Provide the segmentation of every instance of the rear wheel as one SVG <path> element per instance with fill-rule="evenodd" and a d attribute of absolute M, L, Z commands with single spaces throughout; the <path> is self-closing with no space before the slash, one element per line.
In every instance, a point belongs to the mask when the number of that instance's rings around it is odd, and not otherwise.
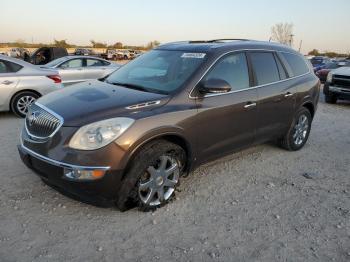
<path fill-rule="evenodd" d="M 29 91 L 25 91 L 17 94 L 12 98 L 10 108 L 11 106 L 11 111 L 18 116 L 24 118 L 26 115 L 28 111 L 29 106 L 39 98 L 39 95 L 33 92 Z"/>
<path fill-rule="evenodd" d="M 288 131 L 281 140 L 280 143 L 281 147 L 282 147 L 290 151 L 296 151 L 300 149 L 304 146 L 308 139 L 311 128 L 312 119 L 310 111 L 304 107 L 302 107 L 296 114 L 292 123 L 291 126 Z"/>
<path fill-rule="evenodd" d="M 131 207 L 136 204 L 143 211 L 147 211 L 155 209 L 164 205 L 170 201 L 175 196 L 175 189 L 179 182 L 180 177 L 183 173 L 186 158 L 184 150 L 179 146 L 164 140 L 157 140 L 147 145 L 142 149 L 141 149 L 132 162 L 130 170 L 127 173 L 120 190 L 117 205 L 119 209 L 123 211 Z"/>
<path fill-rule="evenodd" d="M 326 103 L 335 104 L 337 101 L 337 97 L 335 95 L 329 94 L 327 95 L 325 95 L 325 99 Z"/>

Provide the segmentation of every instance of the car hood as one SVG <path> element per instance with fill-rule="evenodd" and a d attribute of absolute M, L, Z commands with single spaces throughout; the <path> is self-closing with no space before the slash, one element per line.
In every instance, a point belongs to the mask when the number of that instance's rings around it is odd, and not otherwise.
<path fill-rule="evenodd" d="M 136 118 L 140 117 L 140 112 L 150 111 L 165 104 L 169 101 L 169 96 L 167 95 L 153 93 L 135 90 L 102 82 L 97 80 L 93 80 L 79 84 L 73 85 L 50 93 L 40 98 L 37 102 L 61 116 L 64 120 L 64 126 L 79 127 L 89 123 L 119 116 Z M 146 106 L 142 103 L 158 101 Z"/>
<path fill-rule="evenodd" d="M 334 74 L 349 76 L 350 76 L 350 67 L 342 67 L 338 68 L 334 70 L 330 71 Z"/>

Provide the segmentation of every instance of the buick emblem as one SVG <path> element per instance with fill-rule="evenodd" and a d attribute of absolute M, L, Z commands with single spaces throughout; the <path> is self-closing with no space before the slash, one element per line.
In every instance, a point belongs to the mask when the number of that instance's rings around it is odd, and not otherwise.
<path fill-rule="evenodd" d="M 40 112 L 39 111 L 35 111 L 31 113 L 28 118 L 28 122 L 29 126 L 32 126 L 36 121 L 40 114 Z"/>

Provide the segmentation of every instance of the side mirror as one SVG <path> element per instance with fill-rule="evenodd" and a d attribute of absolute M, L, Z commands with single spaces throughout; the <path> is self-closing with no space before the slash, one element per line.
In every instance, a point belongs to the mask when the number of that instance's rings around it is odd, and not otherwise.
<path fill-rule="evenodd" d="M 208 79 L 207 81 L 201 82 L 198 89 L 200 93 L 226 93 L 230 91 L 232 89 L 229 83 L 224 80 L 220 79 Z"/>

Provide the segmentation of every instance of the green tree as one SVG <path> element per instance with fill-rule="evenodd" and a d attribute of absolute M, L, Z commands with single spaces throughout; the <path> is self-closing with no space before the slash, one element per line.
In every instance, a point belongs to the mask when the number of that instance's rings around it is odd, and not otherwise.
<path fill-rule="evenodd" d="M 54 44 L 52 44 L 56 47 L 68 48 L 74 46 L 68 43 L 67 42 L 64 38 L 64 40 L 58 40 L 54 39 Z"/>
<path fill-rule="evenodd" d="M 160 45 L 160 42 L 156 40 L 149 42 L 146 47 L 146 49 L 148 49 L 149 50 L 154 48 Z"/>
<path fill-rule="evenodd" d="M 91 44 L 93 48 L 106 48 L 107 46 L 107 44 L 105 43 L 99 42 L 92 40 L 90 40 Z"/>
<path fill-rule="evenodd" d="M 320 54 L 318 50 L 316 49 L 314 49 L 308 53 L 308 55 L 315 56 L 319 56 Z"/>

